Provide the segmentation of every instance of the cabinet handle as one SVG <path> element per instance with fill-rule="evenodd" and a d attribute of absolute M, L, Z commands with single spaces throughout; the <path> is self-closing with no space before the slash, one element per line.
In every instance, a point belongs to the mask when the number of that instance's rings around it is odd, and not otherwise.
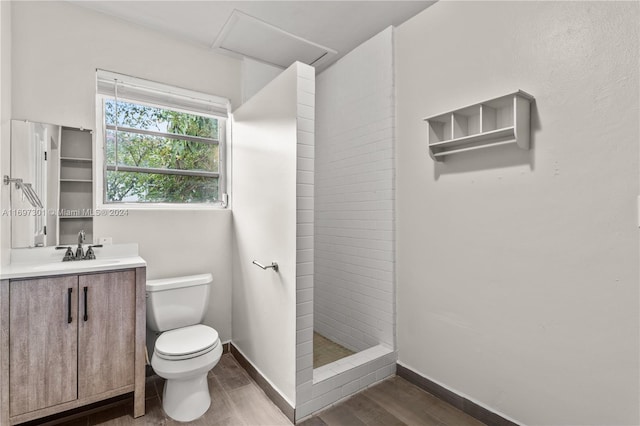
<path fill-rule="evenodd" d="M 88 319 L 88 314 L 87 299 L 88 287 L 84 286 L 86 287 L 83 287 L 84 297 L 84 315 L 83 320 L 86 322 Z"/>
<path fill-rule="evenodd" d="M 72 322 L 72 305 L 71 307 L 72 301 L 72 288 L 68 288 L 68 313 L 67 322 L 70 323 Z"/>

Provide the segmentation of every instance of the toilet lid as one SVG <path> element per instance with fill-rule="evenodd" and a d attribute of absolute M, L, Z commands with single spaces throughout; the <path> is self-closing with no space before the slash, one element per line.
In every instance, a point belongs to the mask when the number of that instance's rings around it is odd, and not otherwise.
<path fill-rule="evenodd" d="M 163 358 L 183 358 L 196 356 L 210 351 L 218 344 L 219 340 L 218 332 L 213 328 L 200 324 L 176 329 L 162 333 L 156 342 L 155 347 L 156 353 Z"/>

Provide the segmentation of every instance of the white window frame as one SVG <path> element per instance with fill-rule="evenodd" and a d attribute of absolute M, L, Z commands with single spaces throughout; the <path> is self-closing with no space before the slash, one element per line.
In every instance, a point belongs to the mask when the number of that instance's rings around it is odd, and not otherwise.
<path fill-rule="evenodd" d="M 157 203 L 117 202 L 109 203 L 105 202 L 106 193 L 105 188 L 106 169 L 105 154 L 105 137 L 106 133 L 104 115 L 104 108 L 106 99 L 114 99 L 114 96 L 104 94 L 96 92 L 96 147 L 94 151 L 95 163 L 93 170 L 95 186 L 95 201 L 97 210 L 217 210 L 228 208 L 227 181 L 228 183 L 227 131 L 230 122 L 229 118 L 178 107 L 169 102 L 157 103 L 147 102 L 119 95 L 117 99 L 138 104 L 213 118 L 218 120 L 218 140 L 219 154 L 218 187 L 219 201 L 212 203 Z M 102 72 L 108 75 L 113 75 L 133 81 L 139 84 L 144 84 L 151 89 L 164 89 L 180 96 L 193 96 L 195 92 L 118 74 L 107 72 Z M 209 97 L 226 101 L 230 109 L 230 103 L 226 99 L 203 94 L 197 94 L 205 98 Z"/>

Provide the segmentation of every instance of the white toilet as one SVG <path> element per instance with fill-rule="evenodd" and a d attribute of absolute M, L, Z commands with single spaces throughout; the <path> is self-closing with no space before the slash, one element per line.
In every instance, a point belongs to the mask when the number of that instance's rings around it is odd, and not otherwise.
<path fill-rule="evenodd" d="M 147 309 L 147 327 L 151 330 L 162 333 L 156 341 L 151 363 L 156 374 L 166 379 L 163 394 L 163 408 L 167 415 L 173 419 L 184 422 L 195 420 L 207 411 L 211 403 L 206 374 L 218 363 L 223 351 L 217 331 L 205 325 L 199 324 L 202 320 L 208 304 L 209 291 L 212 280 L 212 274 L 197 275 L 146 281 Z"/>

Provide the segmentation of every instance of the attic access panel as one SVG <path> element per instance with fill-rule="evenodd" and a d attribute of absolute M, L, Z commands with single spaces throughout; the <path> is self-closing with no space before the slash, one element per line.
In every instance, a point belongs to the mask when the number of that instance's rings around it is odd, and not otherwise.
<path fill-rule="evenodd" d="M 212 47 L 274 65 L 282 68 L 286 68 L 296 61 L 312 65 L 337 53 L 336 51 L 301 38 L 272 25 L 234 9 Z"/>

